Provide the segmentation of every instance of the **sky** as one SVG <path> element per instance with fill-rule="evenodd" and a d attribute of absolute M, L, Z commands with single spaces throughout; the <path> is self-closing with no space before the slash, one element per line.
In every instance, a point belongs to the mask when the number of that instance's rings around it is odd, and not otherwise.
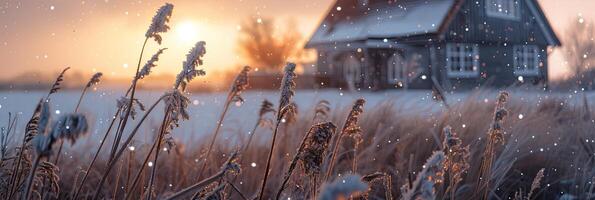
<path fill-rule="evenodd" d="M 117 77 L 133 76 L 146 30 L 157 8 L 167 2 L 175 4 L 171 24 L 172 30 L 163 35 L 164 41 L 161 46 L 151 41 L 147 47 L 145 59 L 161 48 L 168 48 L 161 58 L 158 66 L 153 72 L 157 74 L 176 74 L 180 69 L 187 52 L 197 41 L 204 40 L 207 44 L 207 54 L 205 58 L 205 69 L 216 71 L 242 65 L 242 60 L 236 45 L 238 33 L 242 23 L 248 20 L 266 19 L 271 18 L 279 23 L 292 19 L 297 23 L 297 28 L 305 38 L 309 37 L 324 16 L 334 0 L 302 0 L 296 1 L 274 0 L 172 0 L 168 1 L 152 0 L 88 0 L 84 1 L 64 0 L 0 0 L 0 70 L 0 80 L 30 72 L 54 73 L 65 67 L 70 67 L 83 73 L 102 72 L 106 75 Z M 589 22 L 595 20 L 595 13 L 589 11 L 595 8 L 595 1 L 587 0 L 538 0 L 559 37 L 563 37 L 564 30 L 572 20 L 576 20 L 579 15 Z M 550 72 L 552 78 L 564 77 L 566 71 L 563 58 L 555 51 L 550 58 L 552 68 Z"/>

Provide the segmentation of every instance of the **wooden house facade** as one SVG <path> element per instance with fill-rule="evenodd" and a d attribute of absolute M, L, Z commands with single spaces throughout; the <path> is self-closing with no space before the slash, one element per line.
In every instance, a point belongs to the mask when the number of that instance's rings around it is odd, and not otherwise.
<path fill-rule="evenodd" d="M 306 48 L 316 49 L 318 56 L 316 64 L 318 77 L 317 81 L 326 86 L 378 89 L 399 88 L 430 89 L 437 84 L 448 90 L 466 89 L 484 86 L 503 87 L 518 83 L 546 85 L 548 80 L 548 47 L 562 45 L 555 34 L 536 0 L 337 0 L 307 43 Z"/>

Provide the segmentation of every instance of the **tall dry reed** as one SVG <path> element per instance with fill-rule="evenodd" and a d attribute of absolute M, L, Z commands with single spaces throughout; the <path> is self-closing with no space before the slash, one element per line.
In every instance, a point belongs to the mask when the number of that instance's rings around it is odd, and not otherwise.
<path fill-rule="evenodd" d="M 505 138 L 504 137 L 503 122 L 504 118 L 508 115 L 508 111 L 505 109 L 505 105 L 508 99 L 509 94 L 506 92 L 501 92 L 498 97 L 496 103 L 492 124 L 490 129 L 487 134 L 487 143 L 485 147 L 480 168 L 480 172 L 478 182 L 476 186 L 476 195 L 483 199 L 488 199 L 490 191 L 490 186 L 492 171 L 497 145 L 503 143 Z"/>
<path fill-rule="evenodd" d="M 343 137 L 348 136 L 352 137 L 355 141 L 354 154 L 352 166 L 352 171 L 356 170 L 357 145 L 361 142 L 362 133 L 358 123 L 360 116 L 363 112 L 363 108 L 365 101 L 364 99 L 359 99 L 355 101 L 355 102 L 347 118 L 341 131 L 336 139 L 331 151 L 330 159 L 323 181 L 325 181 L 332 176 L 333 171 L 336 160 L 337 155 L 339 152 L 339 147 L 342 143 Z"/>
<path fill-rule="evenodd" d="M 295 81 L 296 75 L 294 71 L 296 66 L 294 63 L 287 63 L 284 69 L 284 74 L 283 78 L 281 82 L 280 95 L 279 105 L 277 111 L 275 126 L 271 143 L 268 155 L 266 166 L 264 172 L 261 186 L 259 192 L 258 198 L 261 200 L 263 199 L 264 192 L 269 174 L 270 167 L 278 131 L 280 125 L 284 117 L 288 110 L 292 109 L 291 104 L 292 99 L 295 93 Z"/>
<path fill-rule="evenodd" d="M 214 145 L 218 135 L 221 127 L 223 126 L 223 122 L 226 114 L 231 104 L 235 102 L 238 103 L 243 103 L 244 99 L 240 96 L 242 92 L 247 89 L 248 85 L 248 74 L 250 70 L 251 70 L 249 66 L 245 66 L 237 76 L 234 81 L 225 101 L 222 113 L 221 113 L 218 121 L 217 122 L 215 130 L 211 139 L 204 158 L 202 167 L 200 168 L 198 179 L 201 179 L 203 175 L 212 151 L 213 145 Z"/>

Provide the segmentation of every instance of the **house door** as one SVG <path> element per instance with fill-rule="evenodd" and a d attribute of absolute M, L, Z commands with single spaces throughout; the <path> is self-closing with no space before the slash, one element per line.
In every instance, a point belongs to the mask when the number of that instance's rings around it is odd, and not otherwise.
<path fill-rule="evenodd" d="M 348 84 L 349 89 L 355 89 L 356 85 L 360 84 L 361 83 L 362 73 L 362 64 L 360 60 L 354 55 L 347 55 L 343 63 L 343 75 L 347 84 Z"/>
<path fill-rule="evenodd" d="M 408 78 L 407 73 L 407 69 L 406 65 L 405 60 L 401 54 L 397 53 L 395 53 L 388 59 L 387 64 L 387 82 L 392 85 L 395 85 L 395 87 L 402 88 L 407 88 Z"/>

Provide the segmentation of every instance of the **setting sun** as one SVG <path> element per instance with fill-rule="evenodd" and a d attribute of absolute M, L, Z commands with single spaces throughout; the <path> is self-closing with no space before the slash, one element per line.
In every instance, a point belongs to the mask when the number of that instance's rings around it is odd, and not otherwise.
<path fill-rule="evenodd" d="M 198 38 L 198 28 L 196 24 L 190 21 L 185 21 L 178 24 L 176 30 L 178 37 L 181 41 L 186 42 L 192 41 Z"/>

